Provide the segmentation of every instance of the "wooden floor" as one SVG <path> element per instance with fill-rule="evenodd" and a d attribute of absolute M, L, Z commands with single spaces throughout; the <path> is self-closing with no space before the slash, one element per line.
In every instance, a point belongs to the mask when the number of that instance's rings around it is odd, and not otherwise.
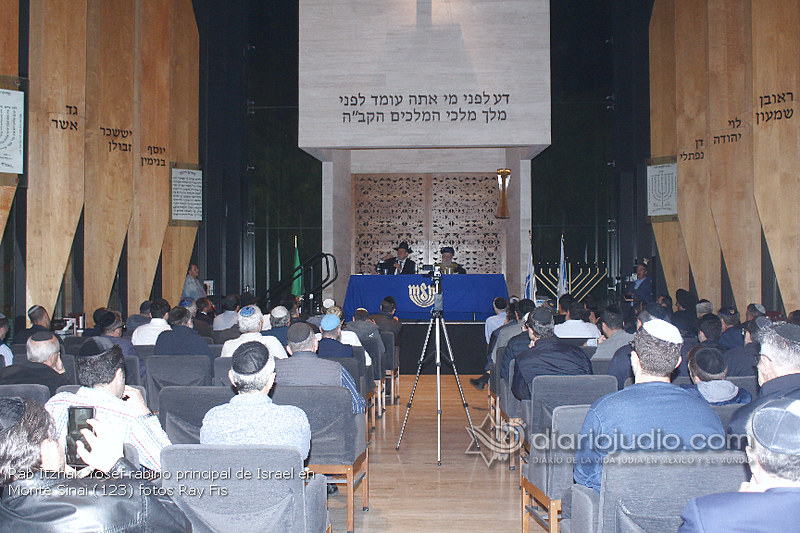
<path fill-rule="evenodd" d="M 494 463 L 490 469 L 479 456 L 463 454 L 471 440 L 464 428 L 468 425 L 454 376 L 442 376 L 442 466 L 436 466 L 436 375 L 421 375 L 399 452 L 395 450 L 414 376 L 402 375 L 401 380 L 401 401 L 395 405 L 388 405 L 383 418 L 378 420 L 370 449 L 370 510 L 362 513 L 360 491 L 356 490 L 355 533 L 390 532 L 404 533 L 427 532 L 507 532 L 521 531 L 519 479 L 518 471 L 508 471 L 508 462 Z M 474 425 L 479 425 L 487 413 L 486 392 L 479 392 L 469 384 L 469 376 L 460 376 Z M 328 501 L 330 517 L 334 532 L 346 532 L 346 500 L 342 490 Z M 531 526 L 532 533 L 543 531 L 533 520 Z"/>

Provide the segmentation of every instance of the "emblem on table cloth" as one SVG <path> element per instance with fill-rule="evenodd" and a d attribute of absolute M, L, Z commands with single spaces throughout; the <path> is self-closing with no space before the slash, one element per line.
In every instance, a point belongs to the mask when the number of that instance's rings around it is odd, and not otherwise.
<path fill-rule="evenodd" d="M 410 300 L 416 305 L 423 308 L 429 307 L 434 304 L 434 299 L 435 291 L 434 287 L 423 283 L 419 285 L 409 285 L 408 288 Z"/>

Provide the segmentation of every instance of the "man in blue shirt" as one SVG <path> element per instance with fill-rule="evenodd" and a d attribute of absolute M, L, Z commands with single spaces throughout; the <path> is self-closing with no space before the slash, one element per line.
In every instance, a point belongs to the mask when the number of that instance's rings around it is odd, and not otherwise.
<path fill-rule="evenodd" d="M 682 338 L 677 328 L 663 320 L 655 319 L 644 323 L 634 336 L 631 361 L 636 383 L 618 392 L 607 395 L 593 403 L 585 419 L 579 436 L 574 475 L 575 482 L 600 491 L 604 456 L 612 452 L 636 450 L 653 451 L 691 450 L 725 447 L 724 430 L 719 418 L 705 400 L 670 383 L 670 375 L 680 362 Z"/>

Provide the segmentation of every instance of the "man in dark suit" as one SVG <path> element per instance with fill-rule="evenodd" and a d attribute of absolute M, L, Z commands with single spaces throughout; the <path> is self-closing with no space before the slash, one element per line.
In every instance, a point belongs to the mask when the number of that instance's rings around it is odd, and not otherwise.
<path fill-rule="evenodd" d="M 391 332 L 395 334 L 395 345 L 399 344 L 400 333 L 402 328 L 402 322 L 395 316 L 396 306 L 396 300 L 391 296 L 386 296 L 381 302 L 380 312 L 369 316 L 370 319 L 382 330 Z"/>
<path fill-rule="evenodd" d="M 751 533 L 787 531 L 797 531 L 800 520 L 800 400 L 779 399 L 767 402 L 755 411 L 748 424 L 747 431 L 750 443 L 747 453 L 752 475 L 751 480 L 740 487 L 739 492 L 707 495 L 690 500 L 681 514 L 684 521 L 678 533 L 746 532 Z"/>
<path fill-rule="evenodd" d="M 320 326 L 322 338 L 318 343 L 318 348 L 317 352 L 320 357 L 353 357 L 353 351 L 352 346 L 344 344 L 339 341 L 339 337 L 341 332 L 341 322 L 337 316 L 333 314 L 326 314 L 321 321 Z"/>
<path fill-rule="evenodd" d="M 55 335 L 48 331 L 40 331 L 35 333 L 26 342 L 27 362 L 12 365 L 0 370 L 0 384 L 40 384 L 49 387 L 51 395 L 55 395 L 59 386 L 73 383 L 67 375 L 60 357 L 61 349 L 58 341 Z"/>
<path fill-rule="evenodd" d="M 376 266 L 379 273 L 392 274 L 416 274 L 416 269 L 415 262 L 407 256 L 412 252 L 407 242 L 402 241 L 396 249 L 396 257 L 389 254 L 383 257 L 383 261 Z"/>
<path fill-rule="evenodd" d="M 172 329 L 159 333 L 154 350 L 154 355 L 202 355 L 209 356 L 209 349 L 208 344 L 193 327 L 191 312 L 183 307 L 175 307 L 169 311 L 167 320 Z"/>

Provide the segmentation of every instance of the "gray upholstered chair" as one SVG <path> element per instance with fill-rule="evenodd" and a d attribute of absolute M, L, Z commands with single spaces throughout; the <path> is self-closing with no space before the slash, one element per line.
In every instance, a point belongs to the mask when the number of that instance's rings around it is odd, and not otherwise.
<path fill-rule="evenodd" d="M 5 385 L 0 385 L 0 397 L 6 398 L 11 397 L 20 397 L 34 400 L 43 405 L 50 399 L 50 391 L 47 386 L 39 384 L 9 384 Z"/>
<path fill-rule="evenodd" d="M 372 366 L 366 366 L 366 352 L 363 346 L 353 346 L 353 357 L 358 358 L 364 362 L 365 367 L 362 381 L 359 385 L 359 390 L 366 401 L 369 415 L 368 423 L 369 427 L 374 429 L 377 415 L 377 405 L 378 401 L 377 394 L 377 388 L 375 382 L 372 378 L 374 370 Z"/>
<path fill-rule="evenodd" d="M 165 447 L 161 452 L 162 472 L 162 488 L 172 492 L 173 499 L 189 519 L 195 532 L 234 532 L 241 533 L 270 531 L 293 533 L 323 533 L 328 527 L 326 503 L 326 481 L 324 475 L 315 475 L 306 480 L 302 458 L 297 448 L 284 446 L 178 444 Z M 230 472 L 228 479 L 210 480 L 206 478 L 180 475 L 187 472 Z"/>
<path fill-rule="evenodd" d="M 740 451 L 678 451 L 674 452 L 622 452 L 608 455 L 604 461 L 600 493 L 582 485 L 573 485 L 571 491 L 571 517 L 562 521 L 561 528 L 565 533 L 608 533 L 640 531 L 650 532 L 677 531 L 682 522 L 680 513 L 690 499 L 708 494 L 737 491 L 741 483 L 749 478 L 746 455 Z"/>
<path fill-rule="evenodd" d="M 146 363 L 148 358 L 154 355 L 154 351 L 155 345 L 136 345 L 135 348 L 140 358 L 143 359 Z"/>
<path fill-rule="evenodd" d="M 212 377 L 210 359 L 204 355 L 172 355 L 168 356 L 151 356 L 146 359 L 147 376 L 148 404 L 153 412 L 157 412 L 159 408 L 159 393 L 162 388 L 169 386 L 197 386 L 210 385 Z"/>
<path fill-rule="evenodd" d="M 11 345 L 12 353 L 14 356 L 14 361 L 16 364 L 16 356 L 19 355 L 26 356 L 26 343 L 16 343 Z"/>
<path fill-rule="evenodd" d="M 124 361 L 126 381 L 126 384 L 133 385 L 141 385 L 140 359 L 136 356 L 125 356 Z"/>
<path fill-rule="evenodd" d="M 730 421 L 733 415 L 738 409 L 742 407 L 742 404 L 729 404 L 725 405 L 710 405 L 714 411 L 719 417 L 726 432 L 727 433 L 729 427 Z"/>
<path fill-rule="evenodd" d="M 725 378 L 740 388 L 746 390 L 751 393 L 752 398 L 755 399 L 757 395 L 760 388 L 758 384 L 757 376 L 730 376 L 732 377 Z"/>
<path fill-rule="evenodd" d="M 212 386 L 221 386 L 232 387 L 232 384 L 228 375 L 228 373 L 231 369 L 232 363 L 232 357 L 219 357 L 214 359 L 213 368 L 213 373 Z"/>
<path fill-rule="evenodd" d="M 591 358 L 592 370 L 593 375 L 607 375 L 610 367 L 611 359 L 600 359 L 596 360 Z"/>
<path fill-rule="evenodd" d="M 209 352 L 212 359 L 213 360 L 220 357 L 222 350 L 222 349 L 224 345 L 222 344 L 209 344 Z"/>
<path fill-rule="evenodd" d="M 161 389 L 159 402 L 160 410 L 158 414 L 161 425 L 173 444 L 196 444 L 200 442 L 200 431 L 205 414 L 213 407 L 227 403 L 235 394 L 231 385 L 224 387 L 190 386 L 169 386 Z"/>
<path fill-rule="evenodd" d="M 530 531 L 529 515 L 552 533 L 557 533 L 562 494 L 573 484 L 574 449 L 566 449 L 562 450 L 552 446 L 545 446 L 553 440 L 535 438 L 530 444 L 530 449 L 527 461 L 523 464 L 521 474 L 523 525 L 523 533 Z M 557 406 L 553 411 L 550 433 L 550 439 L 554 439 L 561 435 L 578 435 L 589 408 L 589 404 Z"/>
<path fill-rule="evenodd" d="M 285 386 L 276 386 L 272 394 L 274 403 L 282 405 L 293 405 L 303 409 L 307 416 L 311 427 L 311 448 L 308 460 L 309 469 L 326 475 L 345 485 L 347 500 L 347 531 L 352 533 L 354 528 L 354 495 L 355 487 L 360 484 L 362 491 L 362 509 L 366 511 L 369 506 L 369 455 L 366 443 L 366 427 L 364 415 L 352 414 L 352 399 L 348 390 L 342 387 L 312 386 L 301 387 Z"/>
<path fill-rule="evenodd" d="M 64 349 L 67 354 L 77 355 L 81 346 L 91 337 L 75 336 L 68 336 L 63 339 Z"/>

